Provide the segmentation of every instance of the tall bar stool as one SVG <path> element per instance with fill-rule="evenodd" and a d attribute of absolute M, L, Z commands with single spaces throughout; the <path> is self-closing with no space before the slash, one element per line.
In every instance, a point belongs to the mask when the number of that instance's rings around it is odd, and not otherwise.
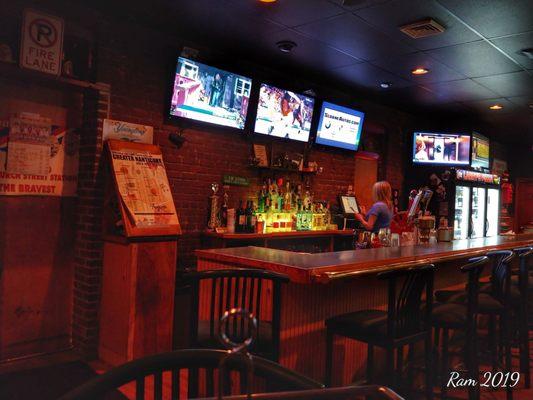
<path fill-rule="evenodd" d="M 529 331 L 532 327 L 530 326 L 531 322 L 529 312 L 529 306 L 530 298 L 533 294 L 533 279 L 530 275 L 533 271 L 533 246 L 514 249 L 514 253 L 518 255 L 519 261 L 518 279 L 515 283 L 518 287 L 521 295 L 520 308 L 519 336 L 520 348 L 520 369 L 525 377 L 525 388 L 531 388 L 531 375 L 529 355 Z"/>
<path fill-rule="evenodd" d="M 440 330 L 442 330 L 441 365 L 441 397 L 446 399 L 447 391 L 447 378 L 449 370 L 448 359 L 449 330 L 459 330 L 465 332 L 465 361 L 469 377 L 478 381 L 479 369 L 477 359 L 477 323 L 479 283 L 479 278 L 484 267 L 489 261 L 488 257 L 484 256 L 469 259 L 467 264 L 461 267 L 461 271 L 468 274 L 468 286 L 466 300 L 465 304 L 451 303 L 436 305 L 431 317 L 431 324 L 435 331 L 435 345 L 439 346 L 439 338 Z M 474 399 L 479 398 L 479 386 L 474 387 L 469 387 L 469 398 Z"/>
<path fill-rule="evenodd" d="M 249 351 L 253 354 L 278 362 L 279 356 L 281 297 L 281 285 L 290 280 L 286 275 L 258 269 L 229 269 L 225 270 L 212 270 L 191 272 L 184 274 L 183 278 L 192 285 L 192 298 L 189 341 L 189 347 L 194 348 L 223 348 L 218 339 L 220 319 L 226 311 L 235 308 L 245 309 L 252 313 L 257 320 L 257 327 L 253 344 Z M 239 323 L 235 320 L 233 324 L 228 324 L 225 334 L 236 343 L 249 336 L 248 326 L 243 320 Z M 200 301 L 201 295 L 204 302 Z"/>
<path fill-rule="evenodd" d="M 403 349 L 405 345 L 409 347 L 408 359 L 410 363 L 409 367 L 409 382 L 412 383 L 412 366 L 414 354 L 414 344 L 421 341 L 425 342 L 426 391 L 428 400 L 433 398 L 431 367 L 431 331 L 429 325 L 433 299 L 433 284 L 435 265 L 430 264 L 419 267 L 385 272 L 378 274 L 378 279 L 388 280 L 388 303 L 386 311 L 373 309 L 354 312 L 341 315 L 330 318 L 325 321 L 327 330 L 326 385 L 331 386 L 333 349 L 334 336 L 337 335 L 363 342 L 367 344 L 367 383 L 373 383 L 373 363 L 374 345 L 386 349 L 388 386 L 394 386 L 403 372 Z M 394 369 L 395 364 L 395 350 L 397 354 L 396 373 Z"/>
<path fill-rule="evenodd" d="M 498 360 L 503 358 L 503 370 L 511 373 L 511 348 L 512 314 L 518 315 L 521 298 L 518 289 L 511 284 L 512 264 L 515 254 L 509 250 L 498 250 L 485 253 L 492 265 L 491 270 L 490 281 L 479 285 L 478 305 L 477 310 L 479 315 L 487 315 L 489 320 L 488 331 L 488 337 L 493 369 L 496 370 L 498 366 Z M 444 290 L 435 292 L 436 300 L 441 303 L 462 304 L 466 303 L 468 287 L 467 283 L 467 290 L 449 291 Z M 507 399 L 512 398 L 512 388 L 507 387 Z M 497 333 L 499 333 L 499 344 L 498 346 Z"/>

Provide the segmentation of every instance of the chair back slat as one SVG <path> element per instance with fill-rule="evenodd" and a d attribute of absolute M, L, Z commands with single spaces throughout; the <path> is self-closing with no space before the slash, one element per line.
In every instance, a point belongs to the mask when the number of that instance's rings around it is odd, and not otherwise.
<path fill-rule="evenodd" d="M 388 299 L 387 332 L 389 339 L 397 338 L 411 335 L 422 332 L 429 326 L 428 313 L 425 318 L 421 318 L 421 308 L 424 294 L 427 294 L 427 287 L 432 287 L 433 279 L 434 265 L 428 263 L 428 265 L 401 270 L 388 271 L 378 275 L 378 278 L 388 280 Z M 431 311 L 432 295 L 426 301 L 426 307 Z"/>
<path fill-rule="evenodd" d="M 145 377 L 143 376 L 136 379 L 136 400 L 144 400 L 145 398 Z"/>
<path fill-rule="evenodd" d="M 179 400 L 180 396 L 181 385 L 180 382 L 180 371 L 179 369 L 175 369 L 171 371 L 171 400 Z"/>
<path fill-rule="evenodd" d="M 154 373 L 154 388 L 153 392 L 154 394 L 153 396 L 154 400 L 162 400 L 163 394 L 163 376 L 161 371 Z"/>

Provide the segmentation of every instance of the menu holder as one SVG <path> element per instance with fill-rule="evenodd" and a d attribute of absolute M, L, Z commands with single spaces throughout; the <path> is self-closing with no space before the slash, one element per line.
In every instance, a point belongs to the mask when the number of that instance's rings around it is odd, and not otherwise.
<path fill-rule="evenodd" d="M 137 143 L 110 139 L 106 143 L 106 153 L 112 177 L 108 182 L 105 199 L 104 212 L 104 235 L 109 236 L 124 236 L 128 238 L 163 236 L 175 236 L 181 234 L 181 229 L 175 207 L 160 148 L 156 145 Z"/>

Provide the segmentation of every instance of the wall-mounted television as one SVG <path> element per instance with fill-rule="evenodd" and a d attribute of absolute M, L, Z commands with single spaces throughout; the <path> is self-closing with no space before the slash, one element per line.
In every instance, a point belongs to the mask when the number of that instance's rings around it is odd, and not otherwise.
<path fill-rule="evenodd" d="M 412 162 L 418 164 L 432 164 L 455 165 L 469 165 L 470 161 L 471 143 L 471 138 L 469 134 L 453 133 L 427 132 L 414 132 L 413 137 L 413 154 Z"/>
<path fill-rule="evenodd" d="M 241 129 L 245 126 L 252 84 L 252 79 L 197 62 L 183 57 L 179 57 L 177 64 L 171 101 L 170 114 L 178 117 Z"/>
<path fill-rule="evenodd" d="M 310 97 L 272 86 L 263 83 L 260 88 L 260 91 L 254 132 L 275 137 L 286 138 L 297 141 L 308 142 L 314 106 L 314 99 Z"/>
<path fill-rule="evenodd" d="M 364 113 L 356 110 L 334 104 L 324 101 L 322 104 L 315 143 L 319 144 L 356 151 L 358 149 L 362 128 L 364 117 Z"/>
<path fill-rule="evenodd" d="M 488 138 L 475 132 L 474 132 L 472 136 L 472 153 L 471 166 L 474 168 L 482 168 L 487 169 L 489 168 L 490 152 L 490 143 Z"/>

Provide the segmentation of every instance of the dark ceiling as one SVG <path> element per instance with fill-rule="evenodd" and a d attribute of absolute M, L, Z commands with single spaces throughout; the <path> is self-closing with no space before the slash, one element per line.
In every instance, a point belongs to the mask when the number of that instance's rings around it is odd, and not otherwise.
<path fill-rule="evenodd" d="M 245 55 L 251 60 L 275 67 L 282 65 L 300 68 L 328 80 L 371 95 L 373 99 L 408 110 L 467 115 L 493 131 L 484 133 L 503 140 L 522 141 L 527 134 L 532 142 L 533 131 L 533 60 L 521 54 L 520 50 L 533 48 L 533 0 L 347 0 L 279 0 L 273 3 L 262 3 L 257 0 L 195 0 L 185 1 L 157 0 L 125 4 L 131 13 L 141 14 L 145 20 L 152 18 L 161 22 L 161 13 L 172 23 L 164 27 L 180 35 L 218 49 L 228 48 Z M 430 16 L 446 28 L 445 33 L 421 39 L 412 39 L 399 31 L 399 26 Z M 293 40 L 297 45 L 290 54 L 281 53 L 275 44 L 282 40 Z M 426 67 L 430 73 L 416 77 L 409 72 L 416 67 Z M 489 110 L 489 105 L 500 103 L 504 108 L 498 111 Z M 392 83 L 392 87 L 384 91 L 379 84 L 384 81 Z"/>

